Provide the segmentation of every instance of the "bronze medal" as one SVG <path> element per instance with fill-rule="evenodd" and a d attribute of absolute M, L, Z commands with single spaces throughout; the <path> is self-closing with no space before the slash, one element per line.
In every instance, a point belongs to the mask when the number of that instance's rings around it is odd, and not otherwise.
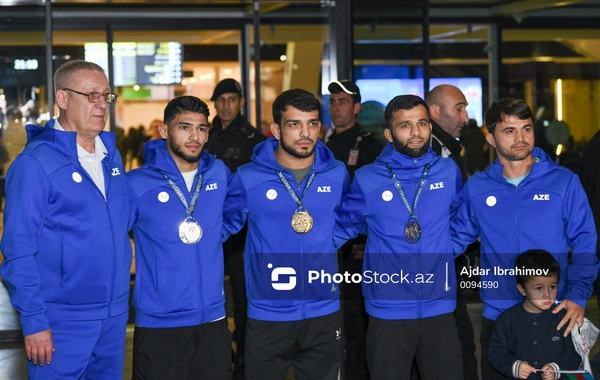
<path fill-rule="evenodd" d="M 420 239 L 421 235 L 421 229 L 416 219 L 410 218 L 405 227 L 405 236 L 408 242 L 412 244 L 413 244 L 417 243 Z"/>

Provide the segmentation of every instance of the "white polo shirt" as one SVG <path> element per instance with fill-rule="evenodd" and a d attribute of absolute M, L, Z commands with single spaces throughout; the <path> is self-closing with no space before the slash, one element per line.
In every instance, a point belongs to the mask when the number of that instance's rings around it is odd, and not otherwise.
<path fill-rule="evenodd" d="M 77 149 L 78 159 L 82 166 L 91 178 L 106 200 L 105 190 L 105 186 L 102 161 L 108 154 L 107 148 L 106 147 L 99 136 L 96 136 L 94 141 L 95 145 L 95 153 L 90 153 L 77 143 Z M 55 119 L 54 127 L 56 130 L 65 131 L 58 121 L 58 119 Z"/>

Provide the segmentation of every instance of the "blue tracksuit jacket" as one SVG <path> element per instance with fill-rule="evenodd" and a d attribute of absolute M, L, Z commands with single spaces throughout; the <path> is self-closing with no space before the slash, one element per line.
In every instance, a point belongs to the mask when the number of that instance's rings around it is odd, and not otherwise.
<path fill-rule="evenodd" d="M 280 166 L 273 155 L 279 143 L 274 137 L 255 147 L 252 162 L 240 167 L 233 178 L 225 204 L 225 235 L 237 233 L 248 220 L 248 231 L 246 243 L 245 270 L 248 301 L 248 316 L 255 319 L 270 321 L 293 321 L 322 316 L 339 310 L 339 285 L 308 280 L 309 271 L 323 271 L 332 275 L 337 272 L 336 255 L 332 237 L 334 225 L 334 210 L 340 206 L 344 194 L 349 186 L 349 176 L 343 163 L 336 161 L 327 147 L 318 141 L 316 148 L 314 170 L 317 174 L 302 201 L 315 222 L 312 228 L 307 234 L 299 234 L 292 229 L 291 220 L 297 206 L 276 174 L 280 170 L 297 193 L 302 194 L 311 173 L 298 186 L 292 172 Z"/>
<path fill-rule="evenodd" d="M 179 226 L 185 219 L 185 208 L 159 170 L 163 172 L 177 184 L 190 204 L 197 181 L 197 176 L 192 187 L 192 193 L 188 193 L 185 181 L 167 149 L 165 141 L 161 139 L 145 143 L 145 163 L 143 167 L 132 171 L 127 175 L 138 197 L 140 208 L 140 217 L 134 229 L 136 256 L 136 281 L 133 300 L 136 311 L 136 325 L 151 328 L 164 328 L 192 326 L 212 321 L 225 315 L 224 304 L 225 300 L 223 288 L 224 268 L 221 239 L 222 223 L 222 210 L 231 174 L 222 161 L 203 151 L 197 168 L 203 176 L 201 189 L 193 215 L 204 231 L 199 243 L 189 245 L 182 242 L 179 237 Z"/>
<path fill-rule="evenodd" d="M 103 161 L 106 200 L 78 160 L 75 132 L 58 131 L 53 128 L 54 120 L 50 120 L 45 127 L 27 125 L 28 143 L 9 169 L 6 183 L 7 195 L 4 216 L 4 231 L 1 247 L 5 259 L 1 268 L 1 274 L 10 291 L 13 305 L 19 313 L 24 336 L 50 329 L 50 320 L 97 320 L 120 315 L 128 310 L 131 257 L 131 244 L 127 233 L 135 221 L 137 209 L 134 193 L 124 174 L 121 157 L 115 146 L 115 135 L 108 132 L 101 132 L 100 136 L 109 153 Z"/>
<path fill-rule="evenodd" d="M 480 237 L 481 241 L 481 258 L 480 269 L 489 271 L 481 276 L 481 281 L 497 281 L 497 287 L 480 289 L 480 295 L 484 304 L 483 316 L 494 321 L 501 312 L 516 304 L 522 298 L 516 288 L 516 280 L 512 275 L 494 275 L 494 270 L 515 268 L 515 259 L 518 254 L 530 249 L 543 249 L 551 253 L 562 267 L 557 299 L 567 299 L 585 307 L 585 301 L 592 295 L 592 284 L 597 275 L 599 266 L 595 251 L 597 237 L 592 213 L 585 193 L 577 176 L 569 170 L 556 164 L 540 148 L 534 148 L 533 155 L 536 160 L 529 174 L 517 187 L 507 182 L 502 175 L 503 166 L 497 160 L 484 171 L 471 176 L 462 190 L 462 204 L 452 222 L 453 245 L 456 253 L 462 253 L 467 245 Z M 571 248 L 572 264 L 568 263 Z"/>
<path fill-rule="evenodd" d="M 429 149 L 424 156 L 417 158 L 407 156 L 395 150 L 389 142 L 375 162 L 357 171 L 349 193 L 338 213 L 335 235 L 345 238 L 353 238 L 362 230 L 366 230 L 367 238 L 363 268 L 363 292 L 368 313 L 376 318 L 400 320 L 430 317 L 452 312 L 456 305 L 456 278 L 450 235 L 450 218 L 457 206 L 456 201 L 461 184 L 461 174 L 452 160 L 439 157 Z M 408 202 L 412 207 L 425 164 L 430 164 L 429 173 L 415 212 L 422 231 L 421 239 L 413 245 L 405 239 L 404 229 L 410 215 L 396 190 L 385 163 L 389 163 L 403 188 Z M 381 279 L 376 280 L 376 272 Z"/>

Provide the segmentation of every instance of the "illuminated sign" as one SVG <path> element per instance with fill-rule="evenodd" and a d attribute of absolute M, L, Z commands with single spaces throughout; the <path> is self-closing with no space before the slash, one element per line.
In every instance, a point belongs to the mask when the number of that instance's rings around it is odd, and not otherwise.
<path fill-rule="evenodd" d="M 180 84 L 183 76 L 182 64 L 183 60 L 183 47 L 180 43 L 174 42 L 150 43 L 121 42 L 113 44 L 114 81 L 116 86 L 149 85 L 155 85 Z M 97 63 L 108 73 L 108 49 L 106 43 L 84 43 L 85 60 Z"/>
<path fill-rule="evenodd" d="M 38 68 L 38 60 L 36 59 L 15 59 L 14 62 L 14 69 L 17 70 L 37 70 Z"/>

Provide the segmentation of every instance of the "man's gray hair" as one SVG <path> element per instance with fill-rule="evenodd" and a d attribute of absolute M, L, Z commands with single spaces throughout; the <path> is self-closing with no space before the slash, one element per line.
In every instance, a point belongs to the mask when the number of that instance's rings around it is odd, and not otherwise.
<path fill-rule="evenodd" d="M 104 73 L 104 71 L 102 67 L 95 63 L 82 60 L 70 60 L 65 63 L 58 68 L 54 75 L 54 91 L 55 93 L 59 90 L 69 87 L 72 79 L 73 74 L 81 70 L 85 70 L 98 71 Z"/>

